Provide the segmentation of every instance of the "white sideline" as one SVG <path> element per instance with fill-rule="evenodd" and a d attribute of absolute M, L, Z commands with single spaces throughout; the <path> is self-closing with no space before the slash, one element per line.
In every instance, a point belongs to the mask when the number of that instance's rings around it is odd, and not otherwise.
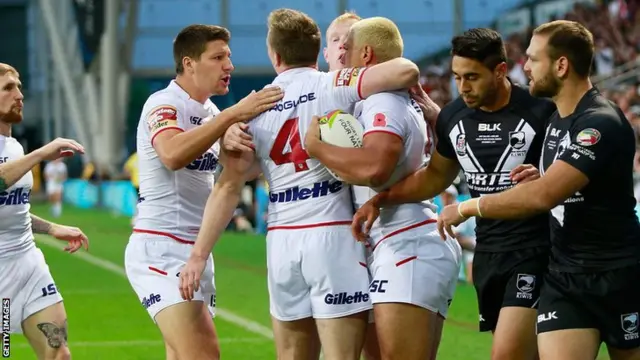
<path fill-rule="evenodd" d="M 228 310 L 216 306 L 216 317 L 220 317 L 222 319 L 246 330 L 269 339 L 273 339 L 273 333 L 271 329 L 253 321 L 236 314 Z M 78 258 L 98 267 L 126 278 L 126 274 L 124 268 L 116 264 L 90 254 L 80 249 L 77 253 L 69 255 Z M 38 243 L 59 249 L 63 248 L 63 243 L 44 236 L 37 236 L 36 239 Z"/>
<path fill-rule="evenodd" d="M 164 342 L 160 340 L 130 340 L 126 341 L 98 341 L 76 342 L 70 342 L 69 345 L 70 349 L 81 347 L 85 348 L 90 347 L 143 347 L 160 346 L 164 347 Z M 223 338 L 217 339 L 221 343 L 256 343 L 270 341 L 264 337 L 258 338 Z M 26 343 L 21 343 L 17 344 L 11 344 L 11 348 L 30 348 L 30 344 Z"/>

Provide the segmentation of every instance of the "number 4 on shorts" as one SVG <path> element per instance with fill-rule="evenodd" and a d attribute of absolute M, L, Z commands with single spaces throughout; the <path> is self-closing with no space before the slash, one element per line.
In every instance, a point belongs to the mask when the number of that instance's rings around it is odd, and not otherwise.
<path fill-rule="evenodd" d="M 299 130 L 298 122 L 298 118 L 293 118 L 285 121 L 281 129 L 277 135 L 270 153 L 270 157 L 276 165 L 281 165 L 291 163 L 295 164 L 294 165 L 295 172 L 307 171 L 309 168 L 306 161 L 310 158 L 303 147 Z M 290 152 L 284 153 L 287 143 L 290 147 Z"/>

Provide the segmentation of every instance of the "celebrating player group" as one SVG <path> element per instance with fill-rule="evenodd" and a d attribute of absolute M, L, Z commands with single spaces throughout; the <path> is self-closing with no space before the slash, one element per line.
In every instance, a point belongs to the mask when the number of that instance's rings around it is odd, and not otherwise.
<path fill-rule="evenodd" d="M 640 225 L 634 211 L 632 172 L 635 143 L 633 131 L 620 109 L 606 100 L 588 80 L 594 52 L 593 35 L 579 23 L 555 20 L 535 29 L 524 68 L 530 80 L 528 89 L 508 79 L 506 49 L 498 32 L 478 27 L 452 38 L 452 71 L 461 97 L 440 109 L 419 86 L 419 68 L 403 56 L 403 38 L 394 22 L 382 17 L 362 19 L 352 12 L 341 15 L 327 28 L 324 55 L 330 72 L 317 70 L 322 34 L 316 22 L 304 13 L 290 9 L 277 9 L 268 16 L 267 50 L 277 76 L 272 83 L 221 112 L 209 98 L 228 93 L 233 69 L 228 29 L 211 25 L 190 25 L 177 34 L 173 46 L 176 76 L 166 88 L 151 95 L 143 107 L 137 131 L 140 198 L 134 228 L 125 252 L 126 274 L 142 305 L 161 331 L 168 360 L 218 360 L 222 355 L 214 322 L 216 299 L 212 250 L 232 218 L 245 183 L 262 174 L 269 184 L 268 231 L 266 239 L 270 312 L 278 359 L 344 359 L 436 360 L 443 327 L 454 296 L 462 255 L 452 229 L 471 217 L 477 217 L 477 244 L 472 273 L 479 304 L 479 330 L 493 332 L 492 359 L 594 360 L 603 341 L 614 360 L 640 359 Z M 0 278 L 0 296 L 12 300 L 12 330 L 26 334 L 39 359 L 70 359 L 64 306 L 42 255 L 33 244 L 33 233 L 47 233 L 68 243 L 71 252 L 88 243 L 80 229 L 53 224 L 29 214 L 30 169 L 38 162 L 85 151 L 80 144 L 62 138 L 26 156 L 11 134 L 11 124 L 21 121 L 22 98 L 18 72 L 0 63 L 0 270 L 21 275 L 21 279 Z M 346 115 L 362 130 L 361 146 L 339 147 L 322 137 L 323 125 Z M 462 170 L 472 199 L 438 210 L 431 200 L 450 186 Z"/>

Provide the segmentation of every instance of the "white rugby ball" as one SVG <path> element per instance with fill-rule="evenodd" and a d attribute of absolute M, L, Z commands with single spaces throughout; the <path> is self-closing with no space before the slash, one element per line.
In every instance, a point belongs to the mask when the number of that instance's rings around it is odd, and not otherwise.
<path fill-rule="evenodd" d="M 352 148 L 358 148 L 362 147 L 363 141 L 363 127 L 357 119 L 350 114 L 340 110 L 335 110 L 327 114 L 319 119 L 319 127 L 321 140 L 329 144 L 341 147 Z M 339 181 L 344 181 L 339 176 L 330 169 L 327 168 L 330 174 Z"/>

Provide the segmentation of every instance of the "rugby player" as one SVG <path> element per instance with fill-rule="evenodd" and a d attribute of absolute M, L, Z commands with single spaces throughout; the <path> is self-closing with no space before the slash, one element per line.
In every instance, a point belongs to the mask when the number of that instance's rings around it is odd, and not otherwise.
<path fill-rule="evenodd" d="M 595 359 L 601 342 L 606 343 L 611 358 L 615 360 L 640 359 L 639 315 L 640 311 L 640 225 L 634 211 L 633 185 L 632 181 L 635 140 L 633 129 L 621 110 L 601 94 L 591 83 L 589 77 L 594 54 L 593 36 L 582 24 L 569 21 L 554 21 L 537 27 L 527 51 L 528 59 L 524 68 L 531 80 L 530 90 L 533 95 L 552 98 L 557 107 L 546 132 L 540 163 L 541 178 L 503 192 L 470 200 L 443 210 L 439 226 L 449 231 L 451 226 L 475 215 L 481 222 L 485 219 L 518 219 L 551 212 L 551 259 L 541 292 L 537 318 L 538 346 L 541 359 L 561 360 Z"/>
<path fill-rule="evenodd" d="M 275 107 L 250 123 L 249 130 L 255 144 L 256 152 L 231 153 L 223 151 L 224 156 L 233 157 L 233 161 L 227 161 L 205 211 L 205 219 L 189 262 L 183 271 L 185 278 L 182 284 L 185 298 L 190 298 L 204 266 L 203 257 L 209 253 L 231 217 L 244 182 L 262 170 L 269 184 L 270 200 L 268 215 L 267 256 L 270 305 L 278 359 L 295 359 L 309 354 L 309 347 L 318 331 L 325 359 L 358 359 L 361 352 L 370 304 L 368 291 L 369 281 L 363 246 L 353 241 L 348 228 L 352 214 L 351 194 L 348 185 L 334 179 L 322 165 L 308 156 L 302 144 L 302 139 L 313 116 L 337 109 L 351 111 L 355 103 L 377 92 L 405 88 L 418 82 L 419 71 L 415 64 L 405 59 L 398 59 L 368 68 L 347 68 L 329 73 L 318 72 L 316 68 L 322 38 L 317 24 L 305 14 L 291 9 L 279 9 L 271 13 L 268 20 L 267 46 L 272 63 L 278 75 L 272 84 L 285 88 L 285 99 Z"/>
<path fill-rule="evenodd" d="M 67 178 L 67 168 L 62 158 L 46 163 L 44 170 L 44 174 L 46 181 L 46 190 L 51 206 L 52 216 L 57 217 L 62 216 L 62 196 L 64 183 Z"/>
<path fill-rule="evenodd" d="M 386 191 L 379 193 L 357 211 L 352 228 L 356 236 L 364 239 L 380 212 L 379 208 L 431 199 L 446 189 L 462 168 L 473 198 L 503 191 L 521 182 L 537 177 L 538 171 L 531 164 L 538 162 L 548 118 L 556 109 L 551 101 L 532 97 L 527 90 L 511 83 L 507 76 L 506 51 L 499 33 L 489 29 L 475 28 L 452 39 L 452 69 L 461 97 L 445 106 L 439 114 L 436 126 L 437 147 L 427 167 L 419 170 Z M 538 214 L 521 220 L 501 221 L 479 219 L 477 223 L 477 242 L 472 273 L 478 298 L 480 331 L 493 331 L 492 359 L 534 359 L 537 353 L 536 346 L 535 320 L 541 281 L 547 265 L 549 253 L 549 234 L 547 214 Z M 365 229 L 360 227 L 366 219 Z"/>
<path fill-rule="evenodd" d="M 127 276 L 141 303 L 160 329 L 166 344 L 167 359 L 218 359 L 220 355 L 216 332 L 211 318 L 214 314 L 215 302 L 215 288 L 212 256 L 208 258 L 206 271 L 202 279 L 201 289 L 192 302 L 184 302 L 178 290 L 179 272 L 186 262 L 202 221 L 206 198 L 213 186 L 214 172 L 218 162 L 218 147 L 216 142 L 231 124 L 251 119 L 263 111 L 273 107 L 283 96 L 280 89 L 272 88 L 252 93 L 230 108 L 220 112 L 208 97 L 227 94 L 231 73 L 233 68 L 229 46 L 230 34 L 226 28 L 206 25 L 186 26 L 177 36 L 172 46 L 177 76 L 166 88 L 151 95 L 144 105 L 137 131 L 137 151 L 139 158 L 140 197 L 137 208 L 138 214 L 125 254 L 125 264 Z"/>
<path fill-rule="evenodd" d="M 374 225 L 369 245 L 370 251 L 369 267 L 373 278 L 370 288 L 381 355 L 383 359 L 429 359 L 437 345 L 442 324 L 437 315 L 445 316 L 454 293 L 459 269 L 460 248 L 455 240 L 444 242 L 439 239 L 436 229 L 435 205 L 426 202 L 384 208 L 384 220 Z M 423 166 L 432 150 L 432 140 L 422 112 L 407 92 L 400 92 L 375 94 L 358 104 L 355 114 L 364 126 L 364 139 L 362 148 L 341 148 L 320 141 L 317 120 L 312 123 L 306 136 L 305 146 L 309 155 L 334 171 L 349 184 L 362 185 L 354 188 L 356 205 L 363 204 L 376 193 Z M 345 65 L 349 67 L 363 67 L 382 63 L 402 56 L 403 40 L 395 24 L 386 18 L 376 17 L 361 20 L 353 25 L 343 46 L 345 53 Z"/>
<path fill-rule="evenodd" d="M 28 340 L 38 359 L 70 359 L 71 355 L 67 342 L 68 326 L 66 313 L 62 297 L 58 290 L 42 253 L 35 245 L 34 234 L 47 234 L 69 243 L 64 250 L 73 253 L 83 246 L 88 250 L 88 239 L 80 229 L 56 224 L 30 214 L 30 196 L 33 183 L 32 168 L 43 161 L 52 161 L 62 156 L 70 156 L 75 152 L 84 154 L 84 148 L 75 141 L 68 139 L 58 139 L 26 155 L 20 143 L 11 136 L 12 125 L 22 122 L 23 97 L 18 71 L 10 65 L 0 63 L 0 274 L 0 296 L 3 300 L 3 308 L 8 305 L 10 310 L 10 333 L 23 333 Z"/>

